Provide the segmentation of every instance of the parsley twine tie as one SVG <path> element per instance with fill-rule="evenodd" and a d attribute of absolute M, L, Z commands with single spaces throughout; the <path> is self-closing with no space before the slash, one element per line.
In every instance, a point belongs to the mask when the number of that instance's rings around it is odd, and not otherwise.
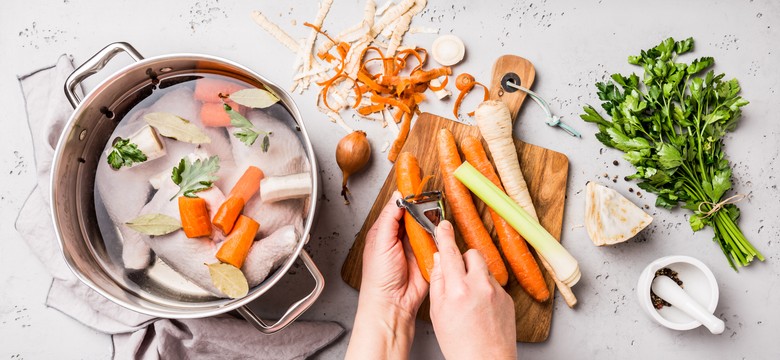
<path fill-rule="evenodd" d="M 575 137 L 581 138 L 581 134 L 567 124 L 562 121 L 560 117 L 553 115 L 546 101 L 537 94 L 531 90 L 511 82 L 506 82 L 505 85 L 522 91 L 526 93 L 543 109 L 546 114 L 547 118 L 546 124 L 552 127 L 558 126 L 559 127 L 571 135 Z"/>
<path fill-rule="evenodd" d="M 698 206 L 698 211 L 702 214 L 702 218 L 708 218 L 712 216 L 724 206 L 728 204 L 733 204 L 738 202 L 744 199 L 748 195 L 742 194 L 737 194 L 732 196 L 717 203 L 706 201 L 702 201 Z M 712 206 L 710 210 L 705 213 L 702 209 L 702 205 L 706 205 Z"/>

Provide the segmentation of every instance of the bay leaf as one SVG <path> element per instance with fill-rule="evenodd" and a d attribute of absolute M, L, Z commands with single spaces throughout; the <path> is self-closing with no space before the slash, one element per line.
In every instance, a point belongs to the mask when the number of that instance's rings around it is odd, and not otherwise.
<path fill-rule="evenodd" d="M 144 115 L 144 119 L 149 125 L 153 127 L 163 136 L 175 139 L 179 141 L 196 144 L 210 143 L 211 139 L 197 126 L 193 124 L 189 121 L 174 114 L 163 112 L 155 112 Z"/>
<path fill-rule="evenodd" d="M 230 94 L 229 99 L 241 105 L 254 108 L 267 108 L 281 100 L 276 95 L 266 90 L 260 89 L 243 89 Z"/>
<path fill-rule="evenodd" d="M 162 214 L 156 213 L 151 214 L 147 214 L 139 216 L 127 222 L 126 225 L 136 231 L 148 235 L 158 236 L 168 234 L 180 229 L 181 229 L 181 225 L 178 219 Z"/>
<path fill-rule="evenodd" d="M 221 263 L 207 264 L 212 281 L 212 282 L 217 289 L 229 297 L 234 299 L 243 297 L 247 295 L 249 290 L 248 283 L 242 271 L 231 264 Z"/>

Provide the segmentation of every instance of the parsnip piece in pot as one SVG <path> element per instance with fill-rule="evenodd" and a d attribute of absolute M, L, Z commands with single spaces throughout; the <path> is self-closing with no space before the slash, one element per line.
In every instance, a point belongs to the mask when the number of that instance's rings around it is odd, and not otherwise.
<path fill-rule="evenodd" d="M 651 223 L 653 218 L 616 191 L 591 181 L 587 185 L 586 202 L 585 225 L 589 236 L 596 246 L 610 245 L 626 241 L 634 236 Z"/>
<path fill-rule="evenodd" d="M 308 172 L 289 175 L 268 177 L 262 180 L 260 184 L 260 197 L 263 202 L 269 203 L 284 200 L 305 197 L 310 195 L 312 190 L 312 185 L 311 174 Z"/>
<path fill-rule="evenodd" d="M 166 151 L 162 140 L 156 130 L 147 124 L 129 138 L 131 143 L 136 144 L 137 148 L 147 157 L 146 161 L 151 161 L 166 155 Z M 137 163 L 130 165 L 133 166 L 141 163 Z"/>

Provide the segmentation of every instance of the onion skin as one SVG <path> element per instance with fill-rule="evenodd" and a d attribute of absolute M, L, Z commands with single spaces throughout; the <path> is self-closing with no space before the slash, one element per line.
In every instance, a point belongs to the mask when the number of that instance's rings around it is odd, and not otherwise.
<path fill-rule="evenodd" d="M 369 161 L 371 153 L 370 145 L 365 132 L 358 130 L 349 134 L 340 140 L 336 148 L 336 161 L 343 174 L 342 190 L 341 194 L 345 200 L 345 204 L 349 204 L 348 194 L 350 193 L 347 187 L 347 183 L 349 176 L 361 170 Z"/>

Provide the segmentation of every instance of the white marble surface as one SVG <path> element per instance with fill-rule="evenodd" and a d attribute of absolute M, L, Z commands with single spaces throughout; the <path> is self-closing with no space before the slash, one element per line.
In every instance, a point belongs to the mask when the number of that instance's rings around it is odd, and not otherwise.
<path fill-rule="evenodd" d="M 580 261 L 583 277 L 575 289 L 581 303 L 572 311 L 557 297 L 551 335 L 546 343 L 517 345 L 523 359 L 633 358 L 637 359 L 678 358 L 768 359 L 780 357 L 780 343 L 776 340 L 780 327 L 780 265 L 776 253 L 780 231 L 780 192 L 777 188 L 780 123 L 777 118 L 780 53 L 780 3 L 771 1 L 491 1 L 432 1 L 415 25 L 434 26 L 461 36 L 467 45 L 467 61 L 455 69 L 488 82 L 493 59 L 507 53 L 522 55 L 536 64 L 537 80 L 534 89 L 550 100 L 554 111 L 587 135 L 581 141 L 543 125 L 538 108 L 525 107 L 515 130 L 521 139 L 568 154 L 571 162 L 563 242 Z M 0 358 L 72 358 L 103 359 L 111 356 L 110 339 L 43 305 L 51 278 L 13 228 L 13 222 L 35 180 L 33 154 L 16 75 L 53 63 L 60 53 L 70 53 L 78 64 L 111 41 L 129 41 L 145 56 L 182 52 L 202 52 L 235 60 L 260 72 L 285 87 L 290 84 L 292 55 L 249 20 L 249 11 L 259 9 L 298 38 L 307 33 L 301 24 L 315 16 L 314 1 L 140 1 L 4 1 L 0 7 L 0 124 L 0 289 Z M 594 248 L 582 227 L 584 184 L 605 174 L 622 177 L 632 172 L 624 160 L 616 167 L 611 163 L 620 156 L 616 150 L 606 150 L 591 136 L 595 129 L 576 118 L 583 104 L 596 104 L 593 83 L 611 72 L 640 71 L 626 63 L 625 58 L 670 36 L 696 38 L 696 56 L 715 56 L 718 70 L 741 81 L 744 97 L 751 100 L 738 131 L 727 138 L 728 153 L 734 165 L 737 191 L 751 194 L 742 204 L 741 228 L 768 259 L 736 273 L 728 267 L 709 230 L 693 235 L 682 211 L 650 210 L 656 221 L 635 240 L 609 248 Z M 350 122 L 368 132 L 376 154 L 369 170 L 353 179 L 354 204 L 346 208 L 338 198 L 340 175 L 333 158 L 333 148 L 343 133 L 314 109 L 315 92 L 295 96 L 321 160 L 326 197 L 310 249 L 328 281 L 323 296 L 304 318 L 335 320 L 350 329 L 358 294 L 341 281 L 339 274 L 343 259 L 390 166 L 378 149 L 389 136 L 375 122 Z M 716 314 L 726 320 L 727 330 L 722 336 L 711 336 L 704 328 L 681 333 L 661 327 L 642 313 L 634 294 L 635 282 L 642 268 L 653 259 L 670 254 L 694 255 L 714 271 L 722 294 Z M 361 0 L 336 0 L 325 27 L 337 31 L 357 21 L 362 8 Z M 413 358 L 434 359 L 441 357 L 430 324 L 418 323 Z M 323 359 L 342 358 L 349 338 L 345 337 L 317 356 Z M 611 185 L 640 204 L 652 204 L 654 197 L 630 195 L 627 189 L 635 185 L 620 180 Z M 425 103 L 424 110 L 447 116 L 451 101 Z M 435 36 L 417 34 L 406 43 L 429 47 Z"/>

